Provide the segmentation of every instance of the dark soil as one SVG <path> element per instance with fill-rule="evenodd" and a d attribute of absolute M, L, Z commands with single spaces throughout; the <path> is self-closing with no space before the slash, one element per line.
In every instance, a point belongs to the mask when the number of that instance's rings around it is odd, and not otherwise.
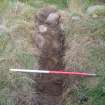
<path fill-rule="evenodd" d="M 35 21 L 37 32 L 36 30 L 35 38 L 38 39 L 40 35 L 40 43 L 37 41 L 35 42 L 37 46 L 41 46 L 42 47 L 38 47 L 41 53 L 40 52 L 39 63 L 39 69 L 43 70 L 61 70 L 65 68 L 64 59 L 63 60 L 65 49 L 64 45 L 65 39 L 64 34 L 63 29 L 62 31 L 60 24 L 61 26 L 60 16 L 57 11 L 53 8 L 50 8 L 49 7 L 42 9 L 36 16 L 36 21 Z M 54 75 L 47 75 L 40 74 L 35 77 L 36 84 L 35 88 L 37 95 L 35 95 L 34 104 L 35 105 L 59 105 L 62 96 L 63 90 L 64 76 Z M 52 19 L 51 23 L 46 23 L 46 20 L 51 13 L 58 15 L 58 17 L 54 19 Z M 40 32 L 39 27 L 41 25 L 42 25 L 46 28 L 47 26 L 47 30 L 44 32 Z M 41 45 L 40 45 L 43 40 L 44 40 L 44 43 Z"/>

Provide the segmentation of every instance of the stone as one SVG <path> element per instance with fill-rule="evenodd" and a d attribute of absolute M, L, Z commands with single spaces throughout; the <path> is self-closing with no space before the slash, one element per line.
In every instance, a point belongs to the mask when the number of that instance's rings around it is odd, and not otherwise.
<path fill-rule="evenodd" d="M 46 23 L 53 24 L 57 24 L 60 17 L 58 13 L 50 13 L 46 20 Z"/>
<path fill-rule="evenodd" d="M 44 25 L 39 25 L 39 32 L 42 33 L 46 32 L 47 31 L 47 27 Z"/>
<path fill-rule="evenodd" d="M 86 12 L 87 15 L 95 17 L 100 16 L 105 16 L 105 6 L 103 5 L 95 5 L 90 7 L 89 7 Z"/>
<path fill-rule="evenodd" d="M 80 16 L 74 16 L 73 15 L 72 20 L 79 21 L 80 20 Z"/>

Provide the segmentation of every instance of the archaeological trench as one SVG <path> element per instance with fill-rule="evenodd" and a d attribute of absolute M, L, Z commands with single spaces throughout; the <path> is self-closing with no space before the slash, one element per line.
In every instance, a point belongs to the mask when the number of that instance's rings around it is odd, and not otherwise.
<path fill-rule="evenodd" d="M 42 9 L 36 14 L 35 19 L 35 25 L 36 29 L 35 34 L 35 43 L 37 47 L 40 51 L 39 58 L 39 69 L 42 70 L 42 69 L 47 70 L 63 70 L 65 67 L 64 61 L 65 47 L 65 39 L 64 30 L 63 30 L 61 17 L 58 11 L 55 9 L 51 7 L 47 7 Z M 35 87 L 37 93 L 39 93 L 35 96 L 34 105 L 61 105 L 60 101 L 62 97 L 63 89 L 63 85 L 65 78 L 64 76 L 55 75 L 51 75 L 43 74 L 45 75 L 40 74 L 40 75 L 35 76 L 36 85 Z"/>

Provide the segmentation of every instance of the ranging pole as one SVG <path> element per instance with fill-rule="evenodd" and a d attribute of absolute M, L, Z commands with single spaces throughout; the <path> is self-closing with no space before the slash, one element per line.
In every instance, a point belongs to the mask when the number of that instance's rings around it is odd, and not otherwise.
<path fill-rule="evenodd" d="M 17 72 L 21 72 L 32 73 L 36 73 L 49 74 L 54 74 L 67 75 L 71 75 L 84 76 L 98 76 L 96 74 L 92 74 L 83 72 L 64 72 L 63 70 L 61 71 L 62 70 L 58 71 L 46 70 L 36 70 L 22 69 L 10 69 L 10 71 Z"/>

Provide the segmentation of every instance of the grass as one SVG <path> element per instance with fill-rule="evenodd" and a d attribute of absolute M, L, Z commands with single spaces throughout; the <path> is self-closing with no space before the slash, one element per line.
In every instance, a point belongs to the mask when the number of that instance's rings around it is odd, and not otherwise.
<path fill-rule="evenodd" d="M 67 8 L 67 2 L 69 1 L 65 0 L 44 0 L 44 2 L 55 5 L 58 5 L 56 6 L 64 9 L 66 6 Z"/>
<path fill-rule="evenodd" d="M 33 55 L 23 52 L 18 52 L 16 55 L 16 61 L 21 65 L 23 66 L 21 67 L 24 67 L 28 69 L 32 69 L 35 62 L 36 62 L 35 59 L 34 57 L 33 59 Z"/>
<path fill-rule="evenodd" d="M 67 5 L 67 0 L 37 0 L 39 1 L 35 0 L 36 1 L 30 0 L 18 0 L 20 1 L 28 4 L 29 5 L 30 5 L 36 8 L 37 7 L 42 7 L 43 3 L 45 4 L 43 5 L 53 5 L 61 9 L 64 9 Z"/>
<path fill-rule="evenodd" d="M 31 85 L 33 84 L 33 80 L 32 79 L 29 75 L 18 73 L 13 73 L 9 72 L 9 69 L 12 68 L 22 68 L 31 69 L 35 66 L 37 62 L 37 58 L 33 55 L 31 50 L 32 48 L 31 37 L 34 31 L 33 26 L 33 20 L 34 8 L 29 6 L 29 5 L 21 3 L 17 3 L 16 1 L 13 2 L 6 0 L 2 1 L 0 1 L 0 8 L 1 12 L 0 13 L 2 17 L 3 20 L 1 24 L 4 28 L 3 31 L 0 32 L 0 105 L 15 105 L 16 101 L 19 97 L 19 93 L 21 98 L 24 98 L 24 94 L 26 96 L 27 104 L 29 105 L 30 101 L 30 99 L 32 96 L 32 92 Z M 21 10 L 19 9 L 20 7 L 21 9 Z M 16 7 L 17 5 L 17 9 Z M 4 8 L 6 9 L 3 9 Z"/>
<path fill-rule="evenodd" d="M 66 36 L 67 38 L 68 48 L 66 52 L 67 67 L 68 67 L 72 64 L 71 63 L 76 65 L 75 69 L 76 68 L 80 68 L 73 71 L 82 71 L 91 73 L 95 73 L 101 75 L 101 77 L 91 78 L 76 78 L 74 79 L 72 78 L 74 82 L 69 82 L 70 85 L 72 84 L 73 88 L 72 90 L 70 89 L 68 92 L 66 101 L 67 105 L 104 105 L 105 100 L 104 102 L 105 97 L 104 90 L 105 73 L 105 53 L 104 55 L 105 49 L 105 43 L 104 45 L 105 40 L 104 38 L 105 34 L 104 30 L 105 22 L 104 20 L 105 18 L 100 17 L 96 19 L 89 18 L 87 19 L 83 19 L 79 21 L 73 21 L 72 24 L 68 25 L 69 26 L 67 36 Z M 87 101 L 83 101 L 83 100 L 85 96 L 88 100 Z M 75 81 L 78 81 L 78 84 L 76 85 Z M 72 91 L 73 89 L 73 93 L 69 93 Z M 73 100 L 72 102 L 68 102 L 71 100 Z M 68 81 L 69 81 L 72 79 L 70 78 Z M 68 87 L 70 88 L 72 87 L 70 86 Z M 71 98 L 72 96 L 73 98 L 73 99 Z"/>
<path fill-rule="evenodd" d="M 104 105 L 105 101 L 104 99 L 105 97 L 105 82 L 104 84 L 105 78 L 103 78 L 95 89 L 91 90 L 90 89 L 90 94 L 89 95 L 91 96 L 92 104 L 95 105 Z"/>

